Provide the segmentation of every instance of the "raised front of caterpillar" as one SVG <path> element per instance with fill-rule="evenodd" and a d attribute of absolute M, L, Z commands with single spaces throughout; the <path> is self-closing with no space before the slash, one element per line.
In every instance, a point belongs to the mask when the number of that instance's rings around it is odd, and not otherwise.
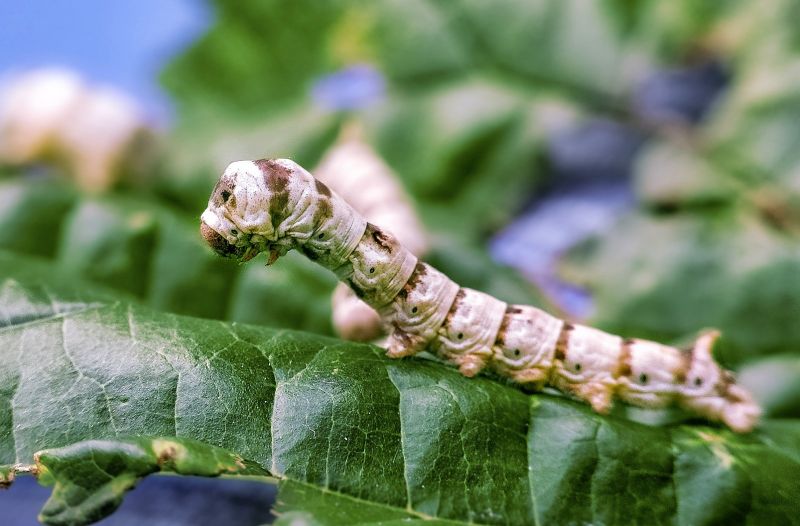
<path fill-rule="evenodd" d="M 458 367 L 461 373 L 471 378 L 486 368 L 528 388 L 539 389 L 547 384 L 587 402 L 599 413 L 608 413 L 615 397 L 635 406 L 656 408 L 678 405 L 709 420 L 722 422 L 738 433 L 753 429 L 761 412 L 748 392 L 736 384 L 733 375 L 715 362 L 710 351 L 719 334 L 715 331 L 704 332 L 689 349 L 683 350 L 644 340 L 623 338 L 588 327 L 564 322 L 535 307 L 506 304 L 488 295 L 456 284 L 445 275 L 417 258 L 389 233 L 369 223 L 347 203 L 296 163 L 285 159 L 233 162 L 220 178 L 201 217 L 201 234 L 219 255 L 245 262 L 261 252 L 267 252 L 270 264 L 293 248 L 330 270 L 378 313 L 389 335 L 387 355 L 396 358 L 413 355 L 427 349 Z"/>

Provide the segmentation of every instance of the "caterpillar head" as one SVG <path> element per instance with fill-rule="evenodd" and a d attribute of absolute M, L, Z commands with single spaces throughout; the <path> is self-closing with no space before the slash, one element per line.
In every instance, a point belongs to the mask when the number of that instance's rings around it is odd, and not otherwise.
<path fill-rule="evenodd" d="M 761 411 L 747 390 L 736 384 L 734 375 L 717 364 L 712 355 L 713 345 L 719 337 L 719 331 L 708 331 L 698 338 L 691 351 L 691 363 L 684 383 L 680 388 L 681 404 L 713 420 L 721 421 L 736 432 L 746 432 L 752 430 L 758 420 Z"/>
<path fill-rule="evenodd" d="M 213 190 L 206 209 L 201 216 L 201 234 L 206 241 L 219 255 L 241 261 L 247 261 L 263 251 L 270 251 L 270 263 L 292 248 L 292 240 L 285 229 L 277 228 L 287 216 L 291 201 L 289 194 L 290 176 L 295 169 L 305 172 L 291 161 L 281 159 L 277 160 L 242 161 L 231 163 L 226 169 Z"/>

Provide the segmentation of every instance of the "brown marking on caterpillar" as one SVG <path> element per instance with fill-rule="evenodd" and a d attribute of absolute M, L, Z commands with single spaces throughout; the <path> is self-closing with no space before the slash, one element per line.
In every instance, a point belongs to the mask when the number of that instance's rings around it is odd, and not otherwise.
<path fill-rule="evenodd" d="M 634 339 L 626 338 L 621 341 L 620 348 L 619 361 L 618 366 L 613 375 L 614 378 L 629 377 L 632 373 L 631 365 L 630 361 L 631 357 L 631 346 L 637 341 Z"/>
<path fill-rule="evenodd" d="M 315 179 L 315 186 L 318 193 L 327 197 L 331 197 L 332 193 L 328 187 L 323 183 L 317 179 Z"/>
<path fill-rule="evenodd" d="M 291 173 L 287 168 L 277 163 L 270 159 L 261 159 L 254 162 L 261 171 L 267 187 L 272 194 L 270 199 L 269 210 L 272 225 L 275 230 L 288 216 L 289 193 L 287 189 L 289 184 Z"/>
<path fill-rule="evenodd" d="M 446 316 L 442 326 L 445 327 L 449 327 L 451 322 L 452 318 L 458 309 L 464 298 L 466 294 L 463 288 L 459 288 L 458 292 L 457 292 L 453 302 Z"/>
<path fill-rule="evenodd" d="M 680 369 L 676 371 L 676 381 L 682 384 L 685 383 L 692 364 L 693 356 L 693 348 L 685 349 L 677 349 L 680 353 L 681 361 L 681 365 Z"/>
<path fill-rule="evenodd" d="M 418 261 L 413 272 L 404 286 L 398 293 L 398 296 L 403 299 L 407 299 L 410 292 L 414 290 L 419 283 L 425 276 L 427 274 L 427 270 L 424 264 Z"/>
<path fill-rule="evenodd" d="M 215 186 L 212 192 L 212 202 L 218 207 L 222 207 L 227 201 L 225 194 L 229 196 L 232 195 L 235 186 L 234 182 L 232 182 L 230 177 L 223 175 Z"/>
<path fill-rule="evenodd" d="M 681 349 L 682 353 L 683 363 L 682 371 L 682 375 L 685 381 L 692 367 L 695 357 L 695 349 L 693 344 L 690 348 Z"/>
<path fill-rule="evenodd" d="M 411 347 L 413 343 L 411 336 L 405 331 L 399 327 L 398 323 L 392 323 L 392 336 L 403 344 L 403 347 Z"/>
<path fill-rule="evenodd" d="M 555 353 L 554 358 L 561 361 L 565 360 L 567 351 L 569 346 L 569 342 L 570 332 L 574 330 L 574 325 L 568 322 L 564 322 L 556 343 Z"/>
<path fill-rule="evenodd" d="M 508 330 L 509 322 L 510 324 L 511 315 L 518 313 L 521 310 L 511 305 L 508 305 L 500 325 L 497 335 L 495 339 L 495 345 L 503 347 L 505 346 L 505 337 Z"/>
<path fill-rule="evenodd" d="M 725 369 L 720 368 L 721 372 L 720 378 L 718 384 L 719 389 L 724 393 L 727 394 L 731 385 L 735 384 L 735 377 L 733 373 Z"/>
<path fill-rule="evenodd" d="M 392 252 L 392 245 L 393 245 L 391 237 L 374 224 L 368 222 L 367 227 L 367 231 L 371 234 L 372 238 L 378 246 L 390 253 Z"/>
<path fill-rule="evenodd" d="M 312 221 L 313 221 L 314 228 L 318 228 L 324 221 L 332 217 L 333 211 L 330 200 L 326 198 L 321 197 L 316 205 L 318 205 L 314 213 Z M 316 235 L 316 232 L 313 234 Z"/>

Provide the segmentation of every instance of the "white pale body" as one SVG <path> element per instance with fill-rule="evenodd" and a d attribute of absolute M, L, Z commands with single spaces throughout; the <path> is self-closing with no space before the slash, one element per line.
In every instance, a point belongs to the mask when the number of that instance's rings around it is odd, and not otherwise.
<path fill-rule="evenodd" d="M 391 169 L 372 148 L 357 137 L 344 137 L 327 152 L 314 172 L 314 176 L 337 192 L 358 212 L 370 222 L 393 233 L 400 243 L 417 256 L 427 251 L 428 241 L 410 198 Z"/>
<path fill-rule="evenodd" d="M 379 236 L 373 235 L 378 231 L 369 229 L 361 236 L 361 241 L 347 259 L 346 263 L 334 270 L 339 279 L 345 281 L 367 303 L 377 309 L 390 303 L 408 281 L 414 271 L 417 261 L 417 257 L 400 245 L 394 237 L 387 233 L 381 232 Z"/>
<path fill-rule="evenodd" d="M 356 211 L 370 222 L 393 233 L 403 246 L 419 257 L 428 249 L 427 237 L 410 199 L 393 171 L 373 149 L 362 140 L 360 131 L 350 125 L 345 128 L 336 144 L 328 150 L 314 171 L 314 176 L 344 198 Z M 332 320 L 336 332 L 345 339 L 365 341 L 375 339 L 380 335 L 382 324 L 378 313 L 361 300 L 345 284 L 339 283 L 332 297 Z"/>
<path fill-rule="evenodd" d="M 331 300 L 332 304 L 332 323 L 338 335 L 344 339 L 356 341 L 367 341 L 372 340 L 380 334 L 382 326 L 380 317 L 376 311 L 357 297 L 353 291 L 346 284 L 340 283 L 335 287 Z"/>
<path fill-rule="evenodd" d="M 474 376 L 484 368 L 492 358 L 492 351 L 506 310 L 507 304 L 487 294 L 467 288 L 460 288 L 445 321 L 439 329 L 437 337 L 432 343 L 433 348 L 439 356 L 458 366 L 461 372 L 467 376 Z"/>
<path fill-rule="evenodd" d="M 145 128 L 144 120 L 135 105 L 128 97 L 117 91 L 107 88 L 101 88 L 89 92 L 72 112 L 54 131 L 54 140 L 60 150 L 70 158 L 71 169 L 77 182 L 85 189 L 96 191 L 105 191 L 115 183 L 120 173 L 121 166 L 136 135 Z"/>
<path fill-rule="evenodd" d="M 638 406 L 655 408 L 666 407 L 672 403 L 676 398 L 681 375 L 685 373 L 686 359 L 683 352 L 678 349 L 653 342 L 641 340 L 635 340 L 628 344 L 629 356 L 628 355 L 629 375 L 619 377 L 618 395 L 621 399 L 627 402 Z"/>
<path fill-rule="evenodd" d="M 538 387 L 548 380 L 552 369 L 555 349 L 564 324 L 563 321 L 535 307 L 519 305 L 512 305 L 505 314 L 504 331 L 493 348 L 493 360 L 491 364 L 493 370 L 522 384 L 531 384 Z"/>
<path fill-rule="evenodd" d="M 415 271 L 413 286 L 409 286 L 395 297 L 393 301 L 385 307 L 377 309 L 383 320 L 391 320 L 389 325 L 392 331 L 389 336 L 388 351 L 391 355 L 400 356 L 414 354 L 423 350 L 434 341 L 442 325 L 459 290 L 459 286 L 442 273 L 427 264 L 421 263 Z"/>
<path fill-rule="evenodd" d="M 589 402 L 597 412 L 607 412 L 610 408 L 616 384 L 616 374 L 619 367 L 622 344 L 622 338 L 590 327 L 575 325 L 570 334 L 563 361 L 556 361 L 551 382 L 554 386 Z"/>
<path fill-rule="evenodd" d="M 87 86 L 74 72 L 58 69 L 42 69 L 11 78 L 0 96 L 0 160 L 17 165 L 41 160 L 54 161 L 67 170 L 84 190 L 95 192 L 107 190 L 118 180 L 137 138 L 152 133 L 134 102 L 123 93 L 111 88 Z"/>

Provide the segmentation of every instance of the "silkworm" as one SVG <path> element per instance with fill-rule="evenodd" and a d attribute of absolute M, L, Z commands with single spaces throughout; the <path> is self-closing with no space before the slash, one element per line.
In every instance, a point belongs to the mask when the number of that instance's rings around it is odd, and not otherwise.
<path fill-rule="evenodd" d="M 735 383 L 734 375 L 715 362 L 711 351 L 719 332 L 703 332 L 687 350 L 645 340 L 624 338 L 589 327 L 565 322 L 535 307 L 507 304 L 481 292 L 461 287 L 430 265 L 420 261 L 390 233 L 366 221 L 348 203 L 291 160 L 236 161 L 227 168 L 214 189 L 201 219 L 201 234 L 217 254 L 245 262 L 261 252 L 269 253 L 268 265 L 293 248 L 332 271 L 379 314 L 389 334 L 387 355 L 398 359 L 429 349 L 470 378 L 487 369 L 531 390 L 551 386 L 589 404 L 598 413 L 608 413 L 615 398 L 639 407 L 660 408 L 677 405 L 708 420 L 721 422 L 737 432 L 747 432 L 755 426 L 761 411 L 748 392 Z"/>
<path fill-rule="evenodd" d="M 418 257 L 427 250 L 428 240 L 410 199 L 392 170 L 362 138 L 362 132 L 357 123 L 352 122 L 345 126 L 338 140 L 326 153 L 313 173 L 315 177 L 335 191 L 371 223 L 392 232 L 405 247 Z M 338 335 L 349 340 L 369 341 L 378 338 L 382 331 L 381 320 L 377 312 L 357 297 L 347 285 L 340 283 L 332 295 L 332 323 Z"/>
<path fill-rule="evenodd" d="M 108 189 L 129 172 L 135 172 L 141 163 L 150 161 L 149 156 L 155 155 L 155 136 L 134 104 L 126 95 L 110 88 L 86 85 L 76 74 L 60 69 L 41 69 L 14 78 L 4 87 L 0 100 L 0 161 L 17 166 L 43 160 L 60 164 L 75 180 L 78 185 L 89 192 L 100 192 Z"/>

